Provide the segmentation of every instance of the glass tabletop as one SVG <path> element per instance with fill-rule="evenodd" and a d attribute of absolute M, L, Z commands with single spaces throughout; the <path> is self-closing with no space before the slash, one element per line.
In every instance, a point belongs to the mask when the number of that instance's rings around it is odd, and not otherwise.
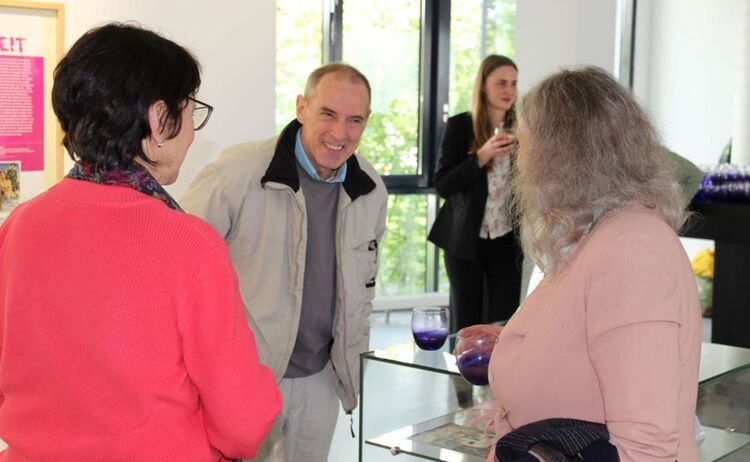
<path fill-rule="evenodd" d="M 434 461 L 467 462 L 485 462 L 489 451 L 494 441 L 494 435 L 490 433 L 485 433 L 482 424 L 472 422 L 485 413 L 491 416 L 493 412 L 471 409 L 465 409 L 414 425 L 404 427 L 367 441 L 367 443 L 390 450 L 392 455 L 407 454 Z"/>
<path fill-rule="evenodd" d="M 396 344 L 383 348 L 364 353 L 362 356 L 368 359 L 394 363 L 398 365 L 417 368 L 442 373 L 449 373 L 458 376 L 460 375 L 457 367 L 455 358 L 452 354 L 456 339 L 456 334 L 452 334 L 446 340 L 445 344 L 439 349 L 432 351 L 423 350 L 418 347 L 415 342 L 405 342 Z"/>
<path fill-rule="evenodd" d="M 389 362 L 404 366 L 417 368 L 456 375 L 460 375 L 454 357 L 451 353 L 455 345 L 456 335 L 452 334 L 442 347 L 434 351 L 427 351 L 419 349 L 414 342 L 404 342 L 364 353 L 363 356 L 368 359 Z M 699 375 L 699 383 L 716 380 L 725 375 L 744 368 L 750 368 L 750 349 L 710 343 L 702 343 L 701 356 Z"/>
<path fill-rule="evenodd" d="M 485 462 L 495 436 L 491 433 L 485 434 L 482 426 L 470 422 L 478 415 L 470 409 L 465 409 L 441 417 L 401 428 L 367 440 L 366 443 L 389 450 L 392 455 L 407 454 L 428 460 L 458 462 Z M 703 426 L 704 436 L 699 442 L 699 450 L 700 460 L 706 462 L 748 462 L 750 453 L 750 435 L 711 427 Z"/>
<path fill-rule="evenodd" d="M 701 356 L 699 375 L 699 382 L 703 384 L 710 381 L 718 379 L 725 375 L 741 369 L 750 367 L 750 349 L 711 343 L 702 343 Z"/>
<path fill-rule="evenodd" d="M 738 462 L 750 460 L 750 349 L 746 349 L 716 344 L 704 343 L 702 347 L 699 377 L 700 384 L 697 414 L 705 434 L 700 441 L 700 456 L 702 461 Z M 396 429 L 366 440 L 367 444 L 388 449 L 393 453 L 409 454 L 425 460 L 460 462 L 483 462 L 489 449 L 483 426 L 471 423 L 470 416 L 482 411 L 471 409 L 460 409 L 442 416 Z M 362 358 L 451 376 L 460 376 L 452 353 L 455 341 L 454 335 L 437 351 L 422 351 L 412 342 L 406 342 L 365 353 Z"/>

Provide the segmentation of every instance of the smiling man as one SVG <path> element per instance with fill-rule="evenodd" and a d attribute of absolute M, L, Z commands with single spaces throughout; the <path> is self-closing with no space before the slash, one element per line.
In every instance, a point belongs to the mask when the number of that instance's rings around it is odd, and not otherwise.
<path fill-rule="evenodd" d="M 249 325 L 255 333 L 260 360 L 273 370 L 284 399 L 283 411 L 255 461 L 326 461 L 338 414 L 339 400 L 348 414 L 356 407 L 360 376 L 358 355 L 368 349 L 370 314 L 378 265 L 378 250 L 385 228 L 387 193 L 381 178 L 366 160 L 354 153 L 370 116 L 370 86 L 365 76 L 352 66 L 335 62 L 315 70 L 308 78 L 304 94 L 297 97 L 297 117 L 276 138 L 232 146 L 195 178 L 181 204 L 186 210 L 207 220 L 226 240 L 238 276 Z"/>

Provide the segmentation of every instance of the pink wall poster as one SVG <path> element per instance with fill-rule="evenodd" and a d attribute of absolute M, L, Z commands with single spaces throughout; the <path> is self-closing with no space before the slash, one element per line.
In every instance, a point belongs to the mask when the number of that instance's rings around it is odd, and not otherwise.
<path fill-rule="evenodd" d="M 23 171 L 40 171 L 44 169 L 44 57 L 0 55 L 0 162 L 19 161 Z"/>

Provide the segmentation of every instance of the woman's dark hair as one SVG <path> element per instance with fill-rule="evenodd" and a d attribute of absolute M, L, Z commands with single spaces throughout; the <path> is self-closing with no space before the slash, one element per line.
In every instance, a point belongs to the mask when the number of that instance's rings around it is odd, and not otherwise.
<path fill-rule="evenodd" d="M 63 143 L 72 158 L 89 162 L 99 168 L 111 169 L 130 165 L 135 157 L 139 157 L 149 164 L 153 164 L 143 149 L 142 140 L 151 135 L 148 114 L 149 106 L 160 100 L 165 103 L 165 109 L 159 121 L 172 139 L 181 131 L 181 114 L 189 96 L 195 94 L 200 85 L 200 65 L 188 50 L 153 32 L 131 24 L 112 23 L 88 31 L 74 44 L 55 69 L 51 103 L 64 132 Z"/>

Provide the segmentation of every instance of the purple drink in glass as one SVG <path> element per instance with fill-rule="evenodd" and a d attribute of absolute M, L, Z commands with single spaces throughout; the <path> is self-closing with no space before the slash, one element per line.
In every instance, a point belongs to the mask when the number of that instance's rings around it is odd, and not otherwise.
<path fill-rule="evenodd" d="M 447 307 L 418 307 L 413 309 L 412 318 L 412 331 L 415 342 L 418 347 L 424 350 L 433 351 L 442 347 L 447 337 L 449 328 L 449 320 Z"/>
<path fill-rule="evenodd" d="M 439 329 L 441 330 L 421 331 L 413 331 L 413 335 L 415 342 L 421 349 L 431 351 L 439 349 L 444 344 L 448 334 L 448 329 Z"/>
<path fill-rule="evenodd" d="M 488 384 L 488 368 L 491 356 L 497 341 L 497 332 L 484 331 L 474 335 L 459 335 L 455 349 L 456 361 L 459 371 L 464 378 L 472 384 L 481 386 Z"/>
<path fill-rule="evenodd" d="M 487 351 L 479 351 L 469 350 L 460 355 L 457 359 L 457 365 L 462 376 L 469 382 L 474 385 L 488 385 L 488 367 L 491 355 L 491 350 Z"/>

